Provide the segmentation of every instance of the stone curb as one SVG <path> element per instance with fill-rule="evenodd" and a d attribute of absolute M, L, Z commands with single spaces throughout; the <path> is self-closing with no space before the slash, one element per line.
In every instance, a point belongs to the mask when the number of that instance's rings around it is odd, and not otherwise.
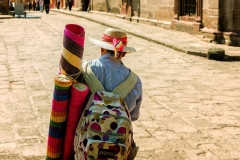
<path fill-rule="evenodd" d="M 202 57 L 207 57 L 207 52 L 195 51 L 190 50 L 182 48 L 183 47 L 174 46 L 171 44 L 165 43 L 167 42 L 152 39 L 143 35 L 139 35 L 130 31 L 125 30 L 127 33 L 140 38 L 156 43 L 164 46 L 175 50 L 180 52 L 192 55 L 194 55 Z M 50 10 L 52 11 L 60 13 L 65 14 L 82 18 L 98 23 L 108 27 L 112 27 L 114 26 L 105 23 L 103 23 L 97 20 L 90 18 L 79 15 L 72 13 L 68 13 L 62 12 L 58 10 Z M 233 56 L 225 55 L 224 60 L 227 61 L 240 61 L 240 56 Z M 123 18 L 117 15 L 105 13 L 98 13 L 101 14 L 105 15 L 114 16 L 119 18 Z M 114 28 L 117 28 L 116 26 L 115 25 Z M 96 12 L 92 12 L 95 13 L 96 15 Z M 118 28 L 118 29 L 122 29 L 120 28 Z"/>
<path fill-rule="evenodd" d="M 0 15 L 0 19 L 10 19 L 15 17 L 8 15 Z"/>

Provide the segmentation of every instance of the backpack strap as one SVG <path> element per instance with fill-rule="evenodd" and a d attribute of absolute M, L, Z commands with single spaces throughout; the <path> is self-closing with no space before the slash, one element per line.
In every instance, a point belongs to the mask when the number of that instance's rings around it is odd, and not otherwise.
<path fill-rule="evenodd" d="M 88 64 L 88 61 L 84 61 L 82 65 L 83 67 L 83 73 L 82 71 L 84 79 L 89 87 L 92 93 L 93 93 L 97 91 L 105 91 L 105 90 L 101 83 L 94 74 Z"/>
<path fill-rule="evenodd" d="M 131 90 L 133 89 L 137 82 L 137 75 L 133 72 L 130 69 L 130 73 L 126 80 L 120 84 L 115 88 L 114 89 L 112 92 L 119 95 L 120 97 L 124 99 Z"/>
<path fill-rule="evenodd" d="M 96 92 L 97 91 L 105 91 L 105 90 L 101 83 L 96 77 L 92 71 L 88 64 L 88 61 L 84 61 L 83 64 L 83 75 L 84 79 L 89 87 L 92 93 Z M 131 90 L 133 89 L 137 82 L 137 75 L 133 72 L 130 69 L 130 73 L 126 80 L 120 84 L 116 87 L 114 89 L 112 92 L 119 95 L 120 97 L 124 99 Z"/>

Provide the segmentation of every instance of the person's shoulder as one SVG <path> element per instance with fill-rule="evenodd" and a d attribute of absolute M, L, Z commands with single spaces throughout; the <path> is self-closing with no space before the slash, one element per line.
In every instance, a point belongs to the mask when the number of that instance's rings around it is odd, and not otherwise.
<path fill-rule="evenodd" d="M 89 64 L 93 65 L 100 62 L 99 59 L 95 59 L 88 61 Z"/>
<path fill-rule="evenodd" d="M 133 71 L 134 70 L 129 69 L 130 73 L 131 71 L 132 73 L 136 78 L 137 76 L 137 83 L 141 83 L 140 84 L 142 83 L 140 78 L 138 74 Z"/>

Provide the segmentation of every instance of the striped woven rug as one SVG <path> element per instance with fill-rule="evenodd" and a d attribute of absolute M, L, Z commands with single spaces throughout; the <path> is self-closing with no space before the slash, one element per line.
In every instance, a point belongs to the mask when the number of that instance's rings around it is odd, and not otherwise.
<path fill-rule="evenodd" d="M 64 141 L 63 160 L 70 160 L 74 159 L 74 139 L 77 126 L 80 118 L 84 109 L 85 105 L 86 98 L 89 92 L 89 87 L 82 83 L 73 83 L 71 90 L 71 96 L 69 104 L 67 117 L 66 128 L 65 136 Z"/>
<path fill-rule="evenodd" d="M 67 24 L 65 27 L 63 38 L 62 50 L 60 62 L 60 72 L 63 74 L 67 74 L 74 78 L 75 79 L 77 79 L 80 74 L 81 68 L 82 59 L 84 50 L 85 32 L 84 28 L 76 24 Z"/>
<path fill-rule="evenodd" d="M 56 160 L 61 158 L 63 154 L 63 146 L 65 133 L 67 113 L 70 97 L 71 88 L 72 82 L 71 78 L 65 75 L 59 74 L 61 75 L 57 75 L 54 79 L 54 83 L 55 83 L 52 102 L 52 108 L 50 118 L 49 131 L 47 147 L 46 159 L 49 160 Z"/>

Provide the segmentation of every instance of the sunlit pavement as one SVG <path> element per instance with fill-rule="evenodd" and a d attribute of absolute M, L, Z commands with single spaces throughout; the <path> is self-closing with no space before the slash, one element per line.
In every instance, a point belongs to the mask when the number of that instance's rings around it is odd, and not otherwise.
<path fill-rule="evenodd" d="M 209 60 L 204 57 L 194 56 L 180 52 L 129 34 L 129 46 L 135 47 L 140 51 L 127 55 L 123 60 L 125 65 L 139 75 L 143 83 L 143 101 L 139 120 L 133 123 L 135 139 L 140 148 L 136 160 L 185 159 L 240 159 L 240 153 L 240 91 L 240 75 L 239 62 L 224 62 Z M 50 10 L 50 14 L 38 12 L 29 12 L 36 18 L 18 18 L 0 19 L 0 76 L 1 80 L 0 89 L 1 110 L 0 115 L 0 159 L 27 159 L 32 160 L 45 159 L 51 106 L 51 102 L 54 85 L 53 78 L 57 73 L 61 49 L 64 26 L 71 23 L 78 24 L 84 27 L 86 32 L 84 53 L 83 58 L 89 60 L 99 57 L 100 49 L 89 42 L 88 37 L 100 39 L 107 26 L 74 16 L 58 13 Z M 127 20 L 123 23 L 129 31 L 138 30 L 138 26 L 129 25 Z M 146 30 L 150 30 L 152 26 L 146 26 Z"/>

